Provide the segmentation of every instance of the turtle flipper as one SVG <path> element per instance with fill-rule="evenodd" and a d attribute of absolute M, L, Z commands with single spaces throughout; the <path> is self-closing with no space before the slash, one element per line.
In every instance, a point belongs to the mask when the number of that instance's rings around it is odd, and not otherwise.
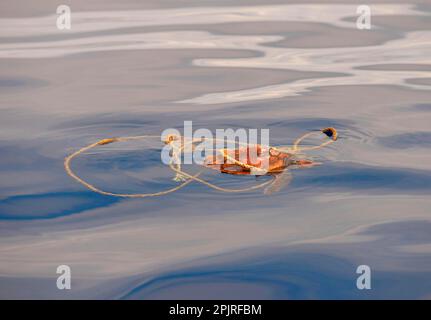
<path fill-rule="evenodd" d="M 265 195 L 269 195 L 278 192 L 284 187 L 288 185 L 291 181 L 292 180 L 292 176 L 289 170 L 286 169 L 280 173 L 274 175 L 274 181 L 264 189 L 264 193 Z"/>

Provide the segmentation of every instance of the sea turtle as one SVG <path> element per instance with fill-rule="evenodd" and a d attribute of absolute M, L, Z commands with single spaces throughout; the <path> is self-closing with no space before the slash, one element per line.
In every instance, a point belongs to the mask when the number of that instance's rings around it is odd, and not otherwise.
<path fill-rule="evenodd" d="M 204 165 L 209 168 L 214 169 L 222 173 L 236 175 L 270 175 L 275 179 L 264 190 L 265 195 L 280 191 L 282 187 L 288 185 L 292 179 L 290 169 L 297 168 L 309 168 L 320 164 L 320 163 L 305 159 L 299 159 L 295 153 L 299 150 L 304 150 L 304 148 L 299 148 L 298 145 L 306 136 L 304 135 L 295 142 L 290 152 L 280 150 L 281 148 L 263 146 L 259 144 L 233 149 L 221 149 L 216 156 L 208 156 L 205 160 Z M 328 136 L 331 142 L 337 140 L 337 131 L 333 128 L 326 128 L 320 131 Z M 311 147 L 314 149 L 328 143 L 328 141 L 319 146 Z"/>
<path fill-rule="evenodd" d="M 294 167 L 297 168 L 310 167 L 320 164 L 309 160 L 295 159 L 295 155 L 287 152 L 280 151 L 274 148 L 267 150 L 260 145 L 256 145 L 235 149 L 223 149 L 220 155 L 207 157 L 204 165 L 209 168 L 213 169 L 225 174 L 238 175 L 253 175 L 258 176 L 265 175 L 269 175 L 274 178 L 273 182 L 264 189 L 264 194 L 269 194 L 280 191 L 282 187 L 287 186 L 293 178 L 289 170 Z M 240 161 L 242 153 L 247 155 L 245 161 Z M 268 160 L 266 170 L 262 167 L 266 160 Z M 256 151 L 256 159 L 249 155 Z"/>

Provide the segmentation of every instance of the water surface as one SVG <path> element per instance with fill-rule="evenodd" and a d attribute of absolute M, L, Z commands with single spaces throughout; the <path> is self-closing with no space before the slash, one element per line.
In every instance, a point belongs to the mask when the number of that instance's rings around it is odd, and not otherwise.
<path fill-rule="evenodd" d="M 356 3 L 345 0 L 321 3 L 270 1 L 121 1 L 72 1 L 72 30 L 62 32 L 55 27 L 55 3 L 46 0 L 25 7 L 8 0 L 0 4 L 0 298 L 66 298 L 157 299 L 161 298 L 368 299 L 396 298 L 422 299 L 431 297 L 431 238 L 430 234 L 431 181 L 431 8 L 426 1 L 379 1 L 372 5 L 372 30 L 356 30 Z M 65 174 L 62 159 L 74 150 L 105 137 L 162 133 L 165 128 L 181 128 L 184 120 L 192 120 L 195 128 L 269 128 L 272 145 L 288 144 L 307 131 L 334 125 L 339 131 L 340 141 L 308 155 L 323 163 L 322 167 L 295 171 L 291 186 L 269 197 L 258 191 L 236 194 L 221 193 L 195 183 L 165 197 L 142 199 L 121 199 L 94 194 Z M 171 174 L 160 161 L 158 140 L 111 145 L 90 152 L 73 163 L 75 169 L 95 183 L 115 192 L 149 192 L 175 186 Z M 72 290 L 62 292 L 56 288 L 56 266 L 66 264 L 72 268 Z M 372 290 L 356 289 L 356 268 L 363 263 L 372 269 Z M 241 187 L 254 181 L 207 172 L 205 178 L 226 186 Z"/>

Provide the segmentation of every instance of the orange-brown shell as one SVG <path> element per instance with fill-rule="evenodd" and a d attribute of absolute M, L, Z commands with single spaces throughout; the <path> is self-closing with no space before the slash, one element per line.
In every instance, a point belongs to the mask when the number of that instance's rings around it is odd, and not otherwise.
<path fill-rule="evenodd" d="M 260 145 L 254 145 L 241 148 L 231 149 L 224 149 L 218 155 L 206 157 L 205 166 L 219 171 L 223 173 L 234 174 L 241 174 L 246 175 L 251 173 L 250 165 L 259 169 L 263 169 L 263 165 L 268 159 L 268 173 L 275 173 L 283 171 L 286 167 L 286 159 L 291 157 L 291 154 L 270 149 L 266 149 Z M 246 165 L 242 165 L 237 163 L 232 163 L 231 159 L 233 159 Z"/>

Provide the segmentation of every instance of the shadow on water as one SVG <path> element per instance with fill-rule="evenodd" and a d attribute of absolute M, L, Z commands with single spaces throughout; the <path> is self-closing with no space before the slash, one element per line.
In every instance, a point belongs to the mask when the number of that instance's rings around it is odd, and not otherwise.
<path fill-rule="evenodd" d="M 54 218 L 76 214 L 89 210 L 110 205 L 118 201 L 117 198 L 108 197 L 95 194 L 90 191 L 83 191 L 85 192 L 55 193 L 13 196 L 0 200 L 0 220 L 23 220 L 46 219 Z"/>

